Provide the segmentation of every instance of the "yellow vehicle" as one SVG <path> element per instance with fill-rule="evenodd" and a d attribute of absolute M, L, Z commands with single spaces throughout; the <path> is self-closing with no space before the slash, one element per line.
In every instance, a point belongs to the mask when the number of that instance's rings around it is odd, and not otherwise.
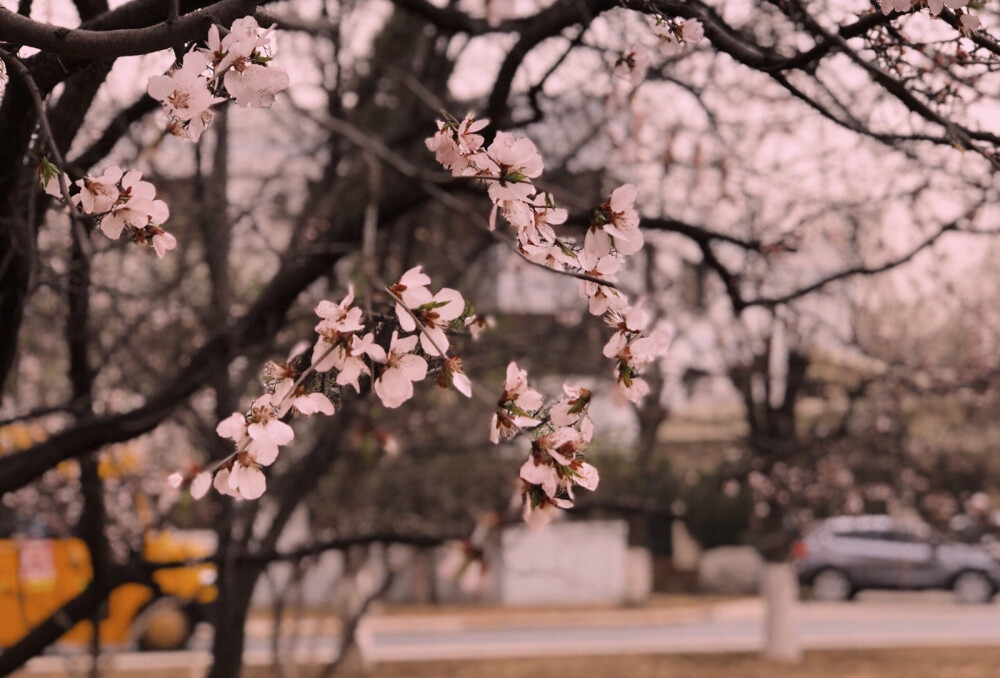
<path fill-rule="evenodd" d="M 27 634 L 29 630 L 52 614 L 86 587 L 92 576 L 89 553 L 82 539 L 0 539 L 0 626 L 0 649 L 11 646 Z M 152 576 L 160 590 L 160 597 L 150 587 L 138 584 L 125 584 L 113 590 L 107 603 L 106 612 L 99 624 L 99 637 L 102 644 L 117 645 L 137 644 L 145 649 L 179 649 L 185 645 L 204 605 L 214 601 L 217 596 L 214 564 L 197 565 L 160 569 Z M 144 558 L 151 562 L 175 562 L 206 557 L 213 550 L 205 544 L 167 532 L 148 533 L 144 546 Z M 91 642 L 93 623 L 86 621 L 78 624 L 61 638 L 63 643 L 84 644 Z"/>

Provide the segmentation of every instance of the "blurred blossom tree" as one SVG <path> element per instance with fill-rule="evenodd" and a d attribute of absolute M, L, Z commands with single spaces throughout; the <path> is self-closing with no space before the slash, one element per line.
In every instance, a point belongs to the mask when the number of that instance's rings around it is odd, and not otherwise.
<path fill-rule="evenodd" d="M 559 316 L 579 338 L 593 335 L 582 309 L 610 324 L 590 354 L 558 367 L 536 357 L 531 368 L 605 375 L 594 386 L 641 404 L 640 464 L 651 469 L 655 434 L 684 372 L 721 350 L 746 401 L 760 486 L 772 483 L 787 445 L 800 445 L 793 411 L 808 338 L 845 336 L 845 296 L 860 295 L 872 277 L 903 266 L 917 270 L 913 290 L 931 289 L 928 261 L 948 251 L 964 267 L 983 255 L 969 240 L 994 233 L 999 132 L 993 129 L 998 53 L 994 10 L 962 1 L 806 2 L 553 0 L 545 3 L 388 1 L 131 0 L 112 8 L 103 0 L 34 5 L 0 7 L 0 55 L 5 67 L 0 115 L 0 378 L 4 422 L 42 423 L 49 435 L 26 450 L 0 457 L 0 489 L 7 507 L 25 507 L 62 461 L 79 460 L 78 528 L 90 548 L 96 576 L 87 590 L 0 657 L 0 673 L 15 669 L 62 634 L 66 620 L 88 619 L 118 582 L 149 579 L 151 566 L 110 540 L 129 542 L 148 522 L 110 529 L 107 506 L 116 490 L 100 473 L 96 454 L 108 445 L 140 438 L 151 467 L 144 482 L 165 511 L 180 496 L 211 494 L 220 572 L 212 676 L 239 674 L 244 622 L 254 585 L 269 561 L 375 542 L 430 544 L 471 530 L 472 500 L 503 512 L 501 498 L 474 493 L 444 512 L 461 518 L 443 531 L 421 519 L 421 501 L 402 502 L 398 519 L 338 520 L 336 534 L 297 553 L 279 552 L 277 539 L 298 505 L 337 471 L 351 478 L 359 455 L 405 454 L 430 426 L 450 426 L 460 448 L 534 429 L 528 461 L 508 459 L 527 521 L 541 525 L 573 500 L 574 487 L 596 488 L 597 472 L 581 455 L 592 434 L 588 389 L 567 388 L 551 408 L 513 359 L 531 360 L 523 335 L 504 338 L 511 350 L 477 349 L 468 339 L 488 323 L 467 308 L 471 288 L 494 290 L 507 311 L 537 306 L 558 277 L 535 286 L 492 283 L 509 267 L 498 246 L 523 270 L 534 263 L 574 278 L 580 308 Z M 646 245 L 646 279 L 607 284 Z M 663 376 L 647 365 L 666 348 L 668 323 L 679 339 L 672 366 Z M 479 410 L 465 400 L 483 378 L 501 402 Z M 784 535 L 783 512 L 773 511 L 764 537 Z M 788 558 L 780 538 L 764 552 L 771 561 Z M 312 413 L 333 418 L 288 425 Z M 445 390 L 420 383 L 430 374 Z"/>

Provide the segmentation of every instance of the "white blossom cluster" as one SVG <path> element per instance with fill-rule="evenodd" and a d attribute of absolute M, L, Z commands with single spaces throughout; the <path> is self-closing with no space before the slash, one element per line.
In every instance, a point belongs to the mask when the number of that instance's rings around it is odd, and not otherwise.
<path fill-rule="evenodd" d="M 954 10 L 959 22 L 958 29 L 963 35 L 968 36 L 982 27 L 982 22 L 977 16 L 970 14 L 964 9 L 968 3 L 968 0 L 879 0 L 882 13 L 887 16 L 894 11 L 901 12 L 909 12 L 913 9 L 926 5 L 931 16 L 938 16 L 945 7 Z"/>
<path fill-rule="evenodd" d="M 270 47 L 272 27 L 262 30 L 251 15 L 234 21 L 226 37 L 221 37 L 219 28 L 216 24 L 210 28 L 206 47 L 185 53 L 181 66 L 167 74 L 150 78 L 147 90 L 150 96 L 162 102 L 169 118 L 168 131 L 196 142 L 214 118 L 210 108 L 231 98 L 241 107 L 270 107 L 277 93 L 289 87 L 289 77 L 284 70 L 271 64 Z"/>
<path fill-rule="evenodd" d="M 503 391 L 491 423 L 491 441 L 496 443 L 515 434 L 518 430 L 533 429 L 534 437 L 528 459 L 519 470 L 524 521 L 531 527 L 539 529 L 551 522 L 558 508 L 573 507 L 575 485 L 594 491 L 599 483 L 598 469 L 584 461 L 583 452 L 592 440 L 594 428 L 586 412 L 592 395 L 587 389 L 577 389 L 564 384 L 562 398 L 543 414 L 543 395 L 528 386 L 527 373 L 512 362 L 507 367 Z"/>
<path fill-rule="evenodd" d="M 651 17 L 653 33 L 656 35 L 659 52 L 666 55 L 673 55 L 682 45 L 698 43 L 704 36 L 704 25 L 697 19 L 678 20 L 655 14 Z M 649 50 L 641 44 L 634 44 L 619 54 L 612 69 L 614 75 L 630 82 L 634 88 L 644 80 L 651 61 Z"/>
<path fill-rule="evenodd" d="M 156 189 L 151 183 L 141 180 L 141 172 L 137 170 L 124 171 L 117 166 L 110 166 L 98 177 L 88 176 L 76 181 L 74 185 L 78 190 L 70 195 L 71 202 L 85 214 L 100 218 L 99 228 L 108 238 L 117 239 L 124 233 L 135 242 L 152 246 L 160 258 L 177 246 L 175 237 L 160 227 L 169 218 L 169 209 L 165 202 L 156 198 Z M 47 194 L 63 200 L 60 182 L 60 170 L 43 159 L 39 170 L 43 188 Z"/>
<path fill-rule="evenodd" d="M 646 337 L 643 331 L 650 318 L 639 306 L 630 306 L 627 297 L 611 284 L 627 257 L 641 251 L 644 241 L 634 203 L 638 189 L 630 183 L 619 187 L 593 213 L 582 246 L 556 236 L 555 227 L 567 221 L 567 210 L 556 207 L 551 195 L 536 188 L 532 181 L 540 176 L 545 164 L 532 141 L 499 131 L 488 148 L 480 132 L 489 122 L 468 116 L 461 120 L 438 121 L 438 132 L 425 142 L 438 161 L 456 177 L 471 177 L 486 181 L 493 206 L 488 223 L 493 230 L 499 213 L 515 230 L 518 250 L 527 260 L 580 276 L 579 295 L 588 301 L 589 313 L 602 317 L 615 331 L 602 352 L 616 362 L 614 373 L 619 394 L 636 403 L 649 393 L 649 385 L 639 377 L 640 370 L 667 350 L 670 334 L 659 330 Z M 595 490 L 599 480 L 597 469 L 583 461 L 583 452 L 593 437 L 593 427 L 586 413 L 591 393 L 564 386 L 564 397 L 541 418 L 543 399 L 540 393 L 527 385 L 527 374 L 511 361 L 490 429 L 491 442 L 496 443 L 528 428 L 535 431 L 529 460 L 521 467 L 523 517 L 530 526 L 541 527 L 551 521 L 556 509 L 572 507 L 574 486 Z M 689 21 L 692 36 L 701 27 Z"/>
<path fill-rule="evenodd" d="M 488 192 L 493 204 L 489 227 L 495 228 L 497 214 L 501 214 L 516 232 L 519 252 L 529 260 L 557 270 L 580 274 L 579 295 L 587 299 L 590 314 L 604 317 L 605 322 L 617 330 L 615 337 L 605 348 L 605 355 L 616 360 L 615 375 L 619 393 L 632 402 L 639 402 L 649 391 L 648 385 L 637 377 L 641 368 L 666 351 L 670 338 L 663 332 L 645 338 L 642 333 L 649 315 L 632 309 L 626 296 L 611 283 L 627 257 L 639 252 L 644 241 L 634 203 L 638 190 L 632 183 L 615 188 L 607 201 L 594 210 L 582 247 L 556 235 L 554 227 L 567 221 L 567 210 L 556 207 L 550 194 L 537 189 L 531 181 L 541 175 L 544 163 L 532 141 L 499 131 L 490 147 L 484 147 L 484 138 L 479 133 L 489 122 L 475 119 L 470 115 L 461 120 L 439 121 L 437 133 L 426 141 L 427 148 L 435 153 L 436 159 L 455 176 L 479 178 L 489 184 Z"/>
<path fill-rule="evenodd" d="M 286 364 L 269 363 L 265 370 L 268 392 L 253 401 L 249 414 L 235 413 L 218 425 L 217 434 L 234 441 L 237 450 L 214 470 L 200 474 L 192 483 L 192 493 L 200 497 L 212 483 L 222 493 L 247 499 L 259 498 L 267 487 L 262 468 L 275 463 L 280 447 L 294 440 L 294 429 L 283 421 L 290 413 L 307 416 L 318 413 L 334 415 L 337 407 L 327 394 L 319 391 L 309 379 L 311 375 L 335 372 L 334 383 L 340 388 L 350 386 L 361 393 L 361 376 L 372 378 L 372 389 L 386 408 L 396 408 L 414 396 L 414 383 L 425 379 L 429 370 L 428 357 L 441 358 L 441 372 L 437 382 L 443 387 L 452 386 L 467 397 L 471 397 L 471 382 L 463 372 L 461 358 L 447 355 L 449 344 L 445 331 L 455 323 L 470 324 L 462 294 L 446 287 L 434 294 L 430 290 L 431 279 L 417 266 L 404 274 L 388 291 L 394 298 L 399 329 L 393 329 L 387 349 L 378 343 L 370 322 L 366 323 L 363 311 L 354 305 L 354 291 L 350 286 L 347 295 L 338 303 L 323 300 L 314 308 L 319 321 L 315 328 L 317 336 L 308 365 L 301 369 L 294 360 Z"/>
<path fill-rule="evenodd" d="M 362 375 L 371 379 L 372 389 L 386 408 L 396 408 L 414 396 L 414 383 L 426 379 L 430 359 L 440 360 L 439 384 L 471 397 L 471 384 L 458 357 L 449 355 L 448 330 L 462 325 L 474 331 L 479 321 L 468 313 L 462 293 L 448 287 L 432 292 L 430 277 L 417 265 L 386 289 L 395 303 L 395 321 L 387 347 L 376 339 L 389 329 L 383 320 L 377 328 L 354 303 L 353 287 L 339 303 L 324 300 L 317 305 L 316 339 L 307 365 L 271 364 L 268 368 L 268 392 L 253 401 L 249 414 L 235 413 L 219 424 L 217 433 L 234 441 L 237 450 L 213 470 L 195 477 L 191 491 L 201 496 L 212 483 L 221 492 L 249 499 L 260 497 L 267 487 L 262 468 L 275 462 L 279 447 L 294 439 L 294 431 L 284 420 L 292 410 L 301 415 L 334 414 L 336 406 L 326 393 L 310 385 L 310 375 L 336 372 L 334 381 L 338 388 L 350 386 L 360 393 Z M 630 307 L 625 296 L 609 283 L 625 257 L 639 251 L 644 243 L 634 205 L 637 190 L 632 184 L 619 187 L 594 213 L 582 245 L 559 239 L 552 227 L 566 221 L 567 212 L 554 206 L 551 196 L 536 189 L 530 180 L 540 175 L 544 164 L 532 141 L 501 132 L 487 149 L 479 132 L 486 123 L 469 118 L 442 124 L 427 144 L 442 163 L 457 175 L 487 180 L 494 207 L 490 222 L 494 227 L 498 212 L 516 229 L 519 252 L 533 261 L 581 274 L 580 296 L 587 299 L 591 314 L 600 315 L 615 330 L 603 353 L 616 361 L 615 375 L 620 393 L 637 402 L 650 388 L 638 377 L 639 370 L 665 351 L 669 338 L 665 333 L 642 334 L 649 317 L 638 307 Z M 591 392 L 565 386 L 563 398 L 545 411 L 541 394 L 528 386 L 526 372 L 510 362 L 489 437 L 495 443 L 528 428 L 535 433 L 529 458 L 521 467 L 523 514 L 530 526 L 542 527 L 552 519 L 556 508 L 572 507 L 576 486 L 594 490 L 599 482 L 598 470 L 583 460 L 583 452 L 593 437 L 593 427 L 586 413 Z"/>

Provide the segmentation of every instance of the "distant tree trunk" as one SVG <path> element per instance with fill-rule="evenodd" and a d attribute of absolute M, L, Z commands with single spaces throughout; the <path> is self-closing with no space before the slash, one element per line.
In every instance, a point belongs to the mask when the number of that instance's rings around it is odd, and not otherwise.
<path fill-rule="evenodd" d="M 213 641 L 213 663 L 208 678 L 238 678 L 242 670 L 242 661 L 245 644 L 245 626 L 254 587 L 262 570 L 258 567 L 235 566 L 230 568 L 219 577 L 220 588 L 215 617 L 215 629 Z"/>
<path fill-rule="evenodd" d="M 742 394 L 747 413 L 749 436 L 748 445 L 756 463 L 754 468 L 769 478 L 774 485 L 769 496 L 756 497 L 755 502 L 766 505 L 766 514 L 752 522 L 753 540 L 764 562 L 761 578 L 761 592 L 766 611 L 762 655 L 772 661 L 799 662 L 802 654 L 794 619 L 798 592 L 796 573 L 789 559 L 795 534 L 788 522 L 792 492 L 774 472 L 776 465 L 792 465 L 803 462 L 804 447 L 798 437 L 795 414 L 795 404 L 804 384 L 809 361 L 808 355 L 795 350 L 788 350 L 783 338 L 774 346 L 771 337 L 764 351 L 747 364 L 734 366 L 730 371 L 731 381 Z"/>

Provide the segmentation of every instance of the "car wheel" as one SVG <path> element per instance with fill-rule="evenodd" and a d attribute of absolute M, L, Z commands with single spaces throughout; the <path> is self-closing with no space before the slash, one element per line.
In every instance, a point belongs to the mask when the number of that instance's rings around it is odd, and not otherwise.
<path fill-rule="evenodd" d="M 157 651 L 178 650 L 184 648 L 191 634 L 193 624 L 177 600 L 165 598 L 157 601 L 145 609 L 134 622 L 133 631 L 136 635 L 139 649 Z"/>
<path fill-rule="evenodd" d="M 812 598 L 819 601 L 830 602 L 846 601 L 853 597 L 854 587 L 846 574 L 839 570 L 833 569 L 824 569 L 815 575 L 812 581 Z"/>
<path fill-rule="evenodd" d="M 983 604 L 991 601 L 995 593 L 994 585 L 986 574 L 976 571 L 965 571 L 956 578 L 952 587 L 958 602 L 965 604 Z"/>

